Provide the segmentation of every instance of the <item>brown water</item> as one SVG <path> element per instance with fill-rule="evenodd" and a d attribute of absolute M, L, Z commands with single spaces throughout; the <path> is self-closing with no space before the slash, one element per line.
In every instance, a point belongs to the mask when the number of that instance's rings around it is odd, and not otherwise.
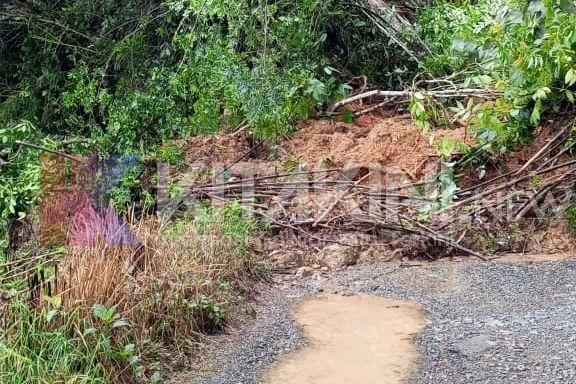
<path fill-rule="evenodd" d="M 267 384 L 391 384 L 407 382 L 417 367 L 419 352 L 413 342 L 413 335 L 421 331 L 425 325 L 425 312 L 417 304 L 373 296 L 357 295 L 348 296 L 334 295 L 322 295 L 305 301 L 297 308 L 296 316 L 310 342 L 310 346 L 290 354 L 271 367 L 263 382 Z"/>

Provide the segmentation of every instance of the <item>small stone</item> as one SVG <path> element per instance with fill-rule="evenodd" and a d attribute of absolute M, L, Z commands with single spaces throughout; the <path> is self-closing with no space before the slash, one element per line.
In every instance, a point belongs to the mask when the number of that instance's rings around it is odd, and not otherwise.
<path fill-rule="evenodd" d="M 470 358 L 480 355 L 493 346 L 495 344 L 489 340 L 488 337 L 480 335 L 472 337 L 456 342 L 451 350 L 458 353 Z"/>
<path fill-rule="evenodd" d="M 296 276 L 302 278 L 307 277 L 312 275 L 314 271 L 314 269 L 308 266 L 303 266 L 297 269 Z"/>
<path fill-rule="evenodd" d="M 355 247 L 351 247 L 345 246 L 338 244 L 330 244 L 322 249 L 318 254 L 316 258 L 319 264 L 329 267 L 333 269 L 339 269 L 356 263 L 359 257 L 358 251 Z"/>
<path fill-rule="evenodd" d="M 289 253 L 282 250 L 275 250 L 271 252 L 270 252 L 268 256 L 269 260 L 273 263 L 273 266 L 277 269 L 284 269 L 288 268 L 291 264 L 293 260 L 292 261 L 293 258 Z"/>

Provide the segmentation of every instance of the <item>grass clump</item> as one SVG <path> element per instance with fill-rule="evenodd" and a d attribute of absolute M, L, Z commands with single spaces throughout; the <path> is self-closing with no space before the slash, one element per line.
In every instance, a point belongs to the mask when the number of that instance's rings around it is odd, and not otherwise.
<path fill-rule="evenodd" d="M 249 284 L 254 265 L 248 254 L 250 237 L 255 227 L 243 208 L 238 203 L 219 207 L 198 207 L 193 219 L 163 226 L 153 217 L 133 222 L 130 227 L 142 244 L 135 246 L 115 245 L 110 240 L 115 232 L 106 227 L 93 245 L 70 245 L 59 265 L 51 297 L 40 288 L 31 304 L 15 298 L 4 310 L 8 320 L 4 326 L 0 346 L 0 375 L 6 378 L 2 383 L 123 383 L 159 381 L 165 362 L 172 362 L 191 350 L 200 334 L 213 332 L 226 324 L 229 306 Z M 120 225 L 112 220 L 103 220 L 101 225 Z"/>

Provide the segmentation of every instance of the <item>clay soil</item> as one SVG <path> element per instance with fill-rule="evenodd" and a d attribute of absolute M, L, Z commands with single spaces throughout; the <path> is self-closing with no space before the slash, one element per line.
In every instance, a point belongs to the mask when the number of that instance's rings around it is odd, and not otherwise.
<path fill-rule="evenodd" d="M 428 135 L 412 123 L 409 118 L 395 117 L 364 116 L 349 124 L 330 120 L 309 120 L 303 123 L 298 132 L 285 142 L 285 147 L 299 162 L 307 164 L 312 169 L 324 166 L 337 166 L 345 169 L 363 166 L 376 166 L 401 172 L 405 174 L 409 180 L 414 181 L 419 179 L 426 174 L 434 171 L 438 166 L 438 159 L 436 149 L 439 140 L 443 137 L 448 137 L 465 142 L 472 142 L 470 136 L 463 127 L 452 129 L 439 129 Z"/>
<path fill-rule="evenodd" d="M 379 170 L 378 186 L 387 187 L 420 181 L 431 181 L 441 168 L 436 149 L 442 137 L 448 137 L 472 145 L 474 133 L 461 126 L 450 129 L 436 129 L 429 133 L 424 133 L 421 128 L 413 124 L 408 116 L 391 116 L 381 110 L 354 119 L 352 123 L 346 123 L 339 119 L 309 119 L 301 124 L 295 133 L 277 145 L 265 144 L 239 161 L 239 157 L 249 152 L 255 141 L 245 131 L 240 134 L 228 133 L 212 136 L 200 136 L 178 142 L 184 150 L 185 162 L 191 172 L 177 176 L 182 182 L 194 183 L 199 174 L 207 175 L 216 173 L 225 168 L 232 177 L 240 179 L 303 170 L 336 168 L 344 170 L 366 168 L 372 172 Z M 576 238 L 563 219 L 548 221 L 529 220 L 521 226 L 522 231 L 504 251 L 509 252 L 546 253 L 569 252 L 576 249 Z M 534 143 L 519 146 L 513 151 L 488 162 L 484 178 L 480 180 L 476 169 L 469 169 L 458 181 L 462 188 L 502 175 L 523 165 L 556 133 L 558 128 L 563 125 L 561 120 L 538 129 Z M 339 194 L 339 190 L 294 196 L 287 214 L 298 219 L 307 219 L 324 210 Z M 359 202 L 352 199 L 343 199 L 338 207 L 352 213 Z M 484 224 L 490 228 L 491 224 L 488 219 Z M 526 184 L 518 188 L 528 188 Z M 531 169 L 539 166 L 534 163 Z M 281 241 L 276 238 L 269 241 Z"/>

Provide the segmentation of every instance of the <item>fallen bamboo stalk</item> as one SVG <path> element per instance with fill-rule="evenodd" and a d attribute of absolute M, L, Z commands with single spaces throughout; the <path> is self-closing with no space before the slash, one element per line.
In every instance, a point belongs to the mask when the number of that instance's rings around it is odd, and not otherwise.
<path fill-rule="evenodd" d="M 84 161 L 71 155 L 58 151 L 34 144 L 18 140 L 14 141 L 18 145 L 27 147 L 40 150 L 46 152 L 58 155 L 59 156 L 70 159 L 70 160 L 84 164 Z"/>
<path fill-rule="evenodd" d="M 8 267 L 17 264 L 22 264 L 27 263 L 41 259 L 46 257 L 64 253 L 63 251 L 53 251 L 55 252 L 50 252 L 45 254 L 34 256 L 33 257 L 16 260 L 0 264 L 0 269 Z"/>
<path fill-rule="evenodd" d="M 573 160 L 566 162 L 537 171 L 535 171 L 527 175 L 523 176 L 502 184 L 498 186 L 482 192 L 478 194 L 457 202 L 453 204 L 440 209 L 437 213 L 441 213 L 450 210 L 452 210 L 465 204 L 475 201 L 506 188 L 508 188 L 523 181 L 527 180 L 537 175 L 543 174 L 561 168 L 576 164 L 576 160 Z"/>
<path fill-rule="evenodd" d="M 575 121 L 571 121 L 571 122 L 560 129 L 558 133 L 537 151 L 523 166 L 516 171 L 515 175 L 519 175 L 521 173 L 526 169 L 536 160 L 554 143 L 563 135 L 564 135 L 567 130 L 573 126 L 574 122 Z"/>
<path fill-rule="evenodd" d="M 425 225 L 400 213 L 401 212 L 394 211 L 389 208 L 385 206 L 383 206 L 387 209 L 393 214 L 394 214 L 413 225 L 417 226 L 419 228 L 425 232 L 419 234 L 429 237 L 429 238 L 433 240 L 444 244 L 476 257 L 484 261 L 488 261 L 485 257 L 480 254 L 453 241 L 447 238 Z M 401 228 L 406 228 L 403 224 Z"/>
<path fill-rule="evenodd" d="M 215 183 L 211 181 L 207 181 L 203 183 L 182 185 L 181 186 L 195 187 L 212 186 L 224 186 L 232 184 L 240 184 L 250 182 L 254 182 L 264 180 L 274 179 L 278 178 L 289 177 L 302 176 L 315 174 L 328 173 L 342 172 L 342 169 L 338 168 L 330 168 L 332 169 L 321 170 L 317 170 L 301 172 L 279 174 L 263 176 L 256 177 L 245 179 L 241 179 L 221 182 Z"/>
<path fill-rule="evenodd" d="M 567 173 L 562 175 L 557 179 L 550 182 L 545 185 L 531 198 L 529 200 L 526 204 L 518 210 L 515 216 L 515 220 L 518 221 L 522 219 L 530 210 L 536 208 L 535 204 L 538 204 L 540 200 L 544 197 L 546 193 L 553 189 L 565 179 L 572 175 L 572 173 Z"/>
<path fill-rule="evenodd" d="M 353 187 L 358 185 L 372 174 L 373 173 L 369 172 L 340 193 L 336 198 L 334 202 L 324 211 L 312 225 L 314 227 L 316 227 L 317 223 L 325 218 L 339 203 L 351 190 Z"/>
<path fill-rule="evenodd" d="M 354 247 L 362 247 L 366 245 L 358 244 L 352 244 L 341 242 L 337 240 L 330 239 L 324 238 L 319 237 L 296 226 L 289 223 L 284 223 L 274 219 L 260 211 L 255 211 L 255 214 L 257 214 L 277 225 L 281 227 L 287 228 L 291 229 L 311 238 L 320 242 L 329 243 L 333 243 L 345 246 Z M 389 244 L 383 243 L 371 243 L 370 246 L 389 246 Z M 303 223 L 303 225 L 307 225 L 311 223 Z"/>

